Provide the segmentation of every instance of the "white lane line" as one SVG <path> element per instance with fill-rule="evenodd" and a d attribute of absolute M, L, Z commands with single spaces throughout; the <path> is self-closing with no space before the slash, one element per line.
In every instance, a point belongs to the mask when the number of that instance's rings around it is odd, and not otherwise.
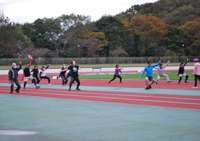
<path fill-rule="evenodd" d="M 38 133 L 38 132 L 29 131 L 15 130 L 0 130 L 0 135 L 12 135 L 16 136 L 23 135 L 34 135 Z"/>
<path fill-rule="evenodd" d="M 92 96 L 88 96 L 73 94 L 74 95 L 69 94 L 65 95 L 67 94 L 58 94 L 44 93 L 38 94 L 38 92 L 37 95 L 55 95 L 53 96 L 60 95 L 68 97 L 67 96 L 75 97 L 94 98 L 109 99 L 121 100 L 136 101 L 144 101 L 148 102 L 146 101 L 150 102 L 165 103 L 183 104 L 192 105 L 200 105 L 200 103 L 194 103 L 182 102 L 166 101 L 150 100 L 137 99 L 127 98 L 122 98 L 108 97 Z M 21 94 L 26 94 L 28 97 L 28 95 L 27 92 L 21 92 Z M 35 92 L 28 92 L 28 93 L 35 94 L 36 94 Z"/>
<path fill-rule="evenodd" d="M 144 96 L 142 92 L 141 95 L 138 95 L 137 93 L 137 95 L 133 93 L 134 94 L 130 94 L 128 95 L 124 93 L 125 94 L 110 94 L 105 92 L 99 93 L 101 92 L 97 93 L 99 92 L 86 92 L 80 91 L 77 93 L 84 94 L 89 94 L 87 93 L 92 94 L 96 95 L 94 94 L 108 95 L 113 96 L 111 95 L 116 96 L 122 96 L 137 97 L 143 97 L 152 98 L 156 98 L 167 99 L 165 98 L 170 99 L 176 99 L 189 100 L 200 101 L 200 96 L 199 99 L 189 98 L 174 97 L 164 96 L 166 95 L 160 96 L 154 96 L 148 95 L 150 96 Z M 45 90 L 39 89 L 36 91 L 37 93 L 42 91 L 43 92 L 52 92 L 52 90 Z M 68 92 L 68 89 L 61 91 L 63 90 L 57 90 L 56 88 L 56 93 L 66 92 Z M 72 90 L 70 93 L 76 93 L 78 92 L 74 92 Z M 29 91 L 27 90 L 29 89 L 25 90 L 25 91 Z M 21 89 L 20 93 L 22 91 Z M 31 89 L 34 90 L 36 89 Z M 121 93 L 123 92 L 118 92 Z M 69 93 L 67 93 L 65 93 L 67 94 Z"/>

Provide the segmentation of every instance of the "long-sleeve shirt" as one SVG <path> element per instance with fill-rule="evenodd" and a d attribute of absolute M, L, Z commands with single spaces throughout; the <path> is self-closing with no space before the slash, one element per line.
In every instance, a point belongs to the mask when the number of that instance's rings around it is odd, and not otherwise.
<path fill-rule="evenodd" d="M 187 60 L 184 65 L 185 66 L 180 66 L 179 69 L 178 76 L 180 74 L 184 74 L 184 68 L 187 63 Z"/>
<path fill-rule="evenodd" d="M 167 62 L 162 68 L 158 67 L 156 67 L 154 68 L 158 70 L 158 75 L 160 76 L 164 74 L 164 71 L 165 67 L 170 63 Z"/>
<path fill-rule="evenodd" d="M 33 72 L 33 76 L 36 77 L 37 76 L 39 72 L 37 68 L 36 70 L 35 68 L 30 71 Z"/>
<path fill-rule="evenodd" d="M 142 78 L 144 74 L 146 71 L 146 73 L 145 77 L 149 77 L 152 76 L 153 70 L 153 68 L 159 65 L 160 63 L 159 61 L 157 64 L 149 66 L 146 66 L 141 76 Z"/>
<path fill-rule="evenodd" d="M 42 77 L 46 76 L 46 71 L 45 73 L 46 69 L 48 69 L 49 66 L 48 65 L 45 69 L 40 71 L 40 77 Z"/>
<path fill-rule="evenodd" d="M 200 75 L 200 62 L 199 64 L 198 62 L 194 64 L 193 76 L 194 75 L 197 74 L 195 75 Z"/>
<path fill-rule="evenodd" d="M 122 69 L 121 68 L 117 68 L 116 66 L 114 75 L 119 76 L 119 71 L 120 73 Z"/>
<path fill-rule="evenodd" d="M 29 67 L 27 68 L 25 67 L 23 71 L 22 79 L 25 77 L 23 76 L 28 77 L 30 76 L 30 69 L 29 68 L 32 64 L 33 59 L 32 58 L 29 64 Z"/>
<path fill-rule="evenodd" d="M 13 79 L 17 79 L 18 77 L 18 72 L 21 68 L 21 63 L 19 68 L 17 68 L 13 69 L 13 68 L 9 70 L 8 74 L 9 78 L 9 82 L 10 81 Z"/>

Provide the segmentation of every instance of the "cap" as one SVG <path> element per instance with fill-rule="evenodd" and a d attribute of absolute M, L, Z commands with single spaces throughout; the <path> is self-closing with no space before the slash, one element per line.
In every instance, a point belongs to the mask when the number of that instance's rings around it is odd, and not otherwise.
<path fill-rule="evenodd" d="M 16 63 L 13 63 L 12 66 L 14 68 L 16 68 Z"/>
<path fill-rule="evenodd" d="M 197 58 L 195 58 L 194 61 L 197 62 L 200 60 Z"/>
<path fill-rule="evenodd" d="M 63 66 L 66 66 L 66 64 L 63 64 Z"/>

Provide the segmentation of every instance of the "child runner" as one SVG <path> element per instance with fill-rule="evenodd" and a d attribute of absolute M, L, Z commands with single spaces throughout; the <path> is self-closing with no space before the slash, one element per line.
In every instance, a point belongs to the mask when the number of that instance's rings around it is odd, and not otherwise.
<path fill-rule="evenodd" d="M 40 81 L 39 82 L 43 79 L 48 79 L 48 83 L 50 83 L 47 85 L 51 85 L 50 80 L 50 78 L 46 76 L 46 69 L 49 69 L 47 68 L 51 65 L 50 64 L 45 68 L 43 65 L 40 72 Z"/>
<path fill-rule="evenodd" d="M 198 88 L 197 85 L 197 79 L 198 77 L 200 83 L 200 66 L 199 59 L 197 58 L 195 58 L 194 61 L 195 62 L 194 67 L 193 74 L 191 75 L 195 76 L 195 83 L 193 88 Z"/>
<path fill-rule="evenodd" d="M 18 78 L 18 72 L 21 68 L 21 61 L 19 62 L 20 66 L 19 68 L 16 68 L 16 63 L 14 63 L 12 64 L 12 68 L 10 69 L 8 74 L 9 80 L 9 85 L 11 82 L 10 93 L 11 94 L 12 94 L 14 86 L 14 82 L 17 86 L 17 89 L 15 90 L 18 94 L 19 92 L 19 91 L 21 87 L 21 86 L 17 78 Z"/>
<path fill-rule="evenodd" d="M 60 76 L 62 80 L 62 86 L 66 85 L 68 81 L 68 79 L 65 75 L 66 73 L 66 69 L 65 71 L 66 67 L 66 63 L 65 65 L 64 63 L 60 73 Z"/>
<path fill-rule="evenodd" d="M 180 65 L 178 74 L 179 78 L 180 76 L 178 84 L 180 84 L 180 83 L 182 79 L 182 77 L 186 77 L 185 81 L 186 85 L 188 83 L 187 80 L 189 76 L 188 75 L 184 73 L 184 68 L 187 63 L 189 59 L 188 58 L 184 65 L 183 61 Z"/>
<path fill-rule="evenodd" d="M 120 71 L 122 74 L 122 70 L 121 72 L 122 68 L 119 68 L 119 65 L 116 65 L 115 71 L 113 79 L 111 79 L 108 83 L 108 84 L 112 81 L 114 81 L 117 76 L 120 80 L 120 83 L 122 83 L 121 80 L 122 82 L 122 78 L 119 74 Z"/>
<path fill-rule="evenodd" d="M 38 84 L 39 82 L 39 75 L 38 66 L 36 65 L 33 67 L 35 68 L 30 71 L 33 72 L 33 77 L 36 78 Z M 40 86 L 39 85 L 39 87 L 40 87 Z"/>
<path fill-rule="evenodd" d="M 152 63 L 153 62 L 149 61 L 147 66 L 145 68 L 140 78 L 142 78 L 145 72 L 146 72 L 145 79 L 147 87 L 144 89 L 147 90 L 152 88 L 151 85 L 157 81 L 152 77 L 153 69 L 155 67 L 159 65 L 160 63 L 161 65 L 161 60 L 158 61 L 160 62 L 156 63 L 158 64 L 152 65 Z M 149 85 L 148 83 L 148 80 L 151 81 L 153 82 Z"/>
<path fill-rule="evenodd" d="M 78 77 L 79 75 L 78 74 L 78 70 L 82 70 L 81 69 L 78 65 L 77 66 L 75 61 L 74 61 L 71 62 L 72 65 L 68 67 L 69 68 L 65 70 L 70 70 L 71 73 L 70 74 L 71 78 L 69 87 L 69 91 L 71 91 L 71 87 L 73 82 L 76 81 L 77 82 L 77 86 L 76 90 L 81 90 L 79 89 L 80 83 L 80 81 Z"/>
<path fill-rule="evenodd" d="M 31 60 L 30 63 L 27 64 L 23 71 L 23 75 L 21 80 L 22 82 L 24 77 L 24 91 L 28 80 L 32 80 L 31 81 L 33 80 L 36 87 L 34 88 L 38 89 L 39 87 L 39 86 L 36 82 L 34 78 L 33 76 L 32 78 L 30 71 L 30 67 L 32 63 L 33 60 L 31 56 Z"/>
<path fill-rule="evenodd" d="M 164 74 L 164 70 L 166 66 L 171 62 L 169 60 L 165 65 L 163 68 L 163 64 L 159 64 L 159 67 L 155 67 L 156 70 L 157 68 L 158 72 L 157 79 L 155 83 L 156 85 L 160 79 L 160 77 L 166 77 L 167 81 L 168 84 L 172 83 L 171 82 L 167 74 Z"/>

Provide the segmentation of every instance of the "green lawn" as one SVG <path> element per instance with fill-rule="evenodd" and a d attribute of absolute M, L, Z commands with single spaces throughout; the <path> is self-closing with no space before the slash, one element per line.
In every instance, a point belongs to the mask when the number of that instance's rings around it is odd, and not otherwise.
<path fill-rule="evenodd" d="M 112 79 L 113 77 L 113 75 L 82 75 L 78 78 L 85 79 Z M 120 76 L 124 79 L 140 79 L 138 78 L 142 75 L 139 73 L 137 74 L 121 74 Z M 177 80 L 180 78 L 177 76 L 177 72 L 169 72 L 171 73 L 166 73 L 164 74 L 168 74 L 169 78 L 172 80 Z M 189 77 L 188 81 L 189 80 L 194 80 L 194 76 L 192 76 L 192 72 L 186 72 L 186 73 Z M 156 80 L 157 76 L 157 73 L 153 73 L 153 76 Z M 166 80 L 166 78 L 162 77 L 161 76 L 161 80 Z M 141 78 L 144 79 L 144 78 L 145 77 Z M 183 79 L 184 81 L 184 78 Z"/>
<path fill-rule="evenodd" d="M 98 67 L 103 68 L 110 67 L 114 67 L 117 65 L 115 64 L 80 64 L 79 66 L 82 68 L 89 68 Z M 146 63 L 140 63 L 124 64 L 120 64 L 119 62 L 120 67 L 144 67 L 148 64 Z M 61 65 L 50 65 L 50 69 L 61 69 L 63 64 L 59 64 Z M 1 65 L 0 68 L 0 70 L 10 69 L 11 66 L 9 65 L 10 66 Z M 170 63 L 169 66 L 178 66 L 181 64 L 179 63 Z M 193 62 L 189 62 L 188 61 L 187 66 L 193 66 L 194 64 Z M 45 65 L 38 65 L 38 68 L 42 68 L 40 67 L 44 66 L 46 67 L 47 65 L 47 64 Z M 34 64 L 29 68 L 33 68 L 35 64 Z M 167 62 L 163 62 L 164 65 Z M 23 68 L 26 65 L 22 65 Z M 71 64 L 66 64 L 67 66 Z M 17 62 L 17 66 L 19 65 Z M 153 64 L 155 64 L 154 62 Z"/>

